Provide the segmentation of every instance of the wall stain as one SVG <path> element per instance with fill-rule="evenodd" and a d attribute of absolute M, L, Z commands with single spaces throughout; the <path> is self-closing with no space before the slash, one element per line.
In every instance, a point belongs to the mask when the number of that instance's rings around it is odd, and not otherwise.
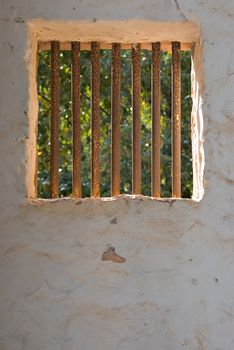
<path fill-rule="evenodd" d="M 117 224 L 118 222 L 116 217 L 113 217 L 110 221 L 111 224 Z"/>
<path fill-rule="evenodd" d="M 103 254 L 101 259 L 104 261 L 111 261 L 117 263 L 125 263 L 126 261 L 126 259 L 125 258 L 120 256 L 115 252 L 115 248 L 113 247 L 109 247 Z"/>

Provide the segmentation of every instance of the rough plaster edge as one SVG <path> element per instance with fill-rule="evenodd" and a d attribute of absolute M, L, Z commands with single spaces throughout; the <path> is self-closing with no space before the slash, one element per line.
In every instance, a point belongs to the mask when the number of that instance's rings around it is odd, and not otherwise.
<path fill-rule="evenodd" d="M 193 48 L 192 57 L 191 79 L 192 97 L 193 103 L 191 115 L 191 130 L 192 148 L 193 170 L 193 192 L 192 199 L 196 201 L 200 201 L 204 195 L 204 186 L 203 182 L 205 161 L 204 148 L 203 144 L 204 140 L 204 136 L 203 123 L 204 125 L 202 108 L 203 100 L 204 85 L 203 76 L 204 76 L 203 71 L 202 57 L 203 51 L 203 43 L 201 37 L 200 39 Z"/>
<path fill-rule="evenodd" d="M 93 198 L 91 197 L 83 198 L 65 197 L 53 199 L 48 199 L 36 198 L 28 200 L 26 204 L 39 206 L 42 205 L 54 205 L 64 203 L 74 203 L 78 205 L 84 203 L 88 204 L 101 203 L 108 203 L 120 201 L 125 201 L 130 202 L 128 201 L 146 202 L 155 203 L 156 205 L 160 203 L 164 204 L 168 204 L 170 207 L 177 202 L 180 203 L 185 203 L 191 206 L 196 205 L 198 201 L 188 198 L 156 198 L 148 196 L 140 195 L 136 195 L 125 194 L 112 197 L 107 197 Z"/>
<path fill-rule="evenodd" d="M 27 142 L 26 147 L 26 180 L 27 198 L 35 198 L 37 191 L 37 148 L 38 110 L 37 83 L 37 61 L 38 41 L 36 36 L 34 32 L 27 26 L 27 49 L 25 59 L 27 65 L 28 73 L 28 107 L 29 129 L 29 133 Z"/>
<path fill-rule="evenodd" d="M 107 43 L 117 42 L 126 43 L 148 43 L 154 41 L 166 42 L 177 41 L 188 43 L 193 43 L 197 41 L 199 37 L 199 27 L 197 23 L 188 21 L 184 22 L 160 22 L 149 20 L 138 19 L 118 20 L 104 20 L 90 21 L 86 20 L 72 21 L 58 21 L 46 20 L 38 18 L 28 22 L 28 25 L 31 31 L 35 33 L 39 41 L 45 41 L 58 40 L 61 42 L 71 41 L 90 42 L 96 40 Z"/>

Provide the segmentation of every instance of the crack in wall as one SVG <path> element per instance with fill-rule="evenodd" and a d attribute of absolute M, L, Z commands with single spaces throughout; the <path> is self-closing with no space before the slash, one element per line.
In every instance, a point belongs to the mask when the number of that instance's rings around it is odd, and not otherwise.
<path fill-rule="evenodd" d="M 177 10 L 180 12 L 181 16 L 182 17 L 184 21 L 188 21 L 188 20 L 181 9 L 180 5 L 179 4 L 178 0 L 174 0 L 174 1 L 176 5 Z"/>

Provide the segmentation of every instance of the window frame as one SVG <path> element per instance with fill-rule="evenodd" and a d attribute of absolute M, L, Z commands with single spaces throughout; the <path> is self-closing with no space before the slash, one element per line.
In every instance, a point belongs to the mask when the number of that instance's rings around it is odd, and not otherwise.
<path fill-rule="evenodd" d="M 193 166 L 193 191 L 192 200 L 199 201 L 202 199 L 204 192 L 203 184 L 204 162 L 203 135 L 203 125 L 202 102 L 203 89 L 202 68 L 202 44 L 199 28 L 197 24 L 190 22 L 163 23 L 152 21 L 135 20 L 121 21 L 99 21 L 94 23 L 90 21 L 64 22 L 60 22 L 41 20 L 28 21 L 28 43 L 27 58 L 29 77 L 29 102 L 28 106 L 29 124 L 29 136 L 27 144 L 27 169 L 26 173 L 27 199 L 37 199 L 37 131 L 38 111 L 37 88 L 37 57 L 38 49 L 46 49 L 50 45 L 50 41 L 59 40 L 61 44 L 61 50 L 67 48 L 71 41 L 79 41 L 88 47 L 91 41 L 97 40 L 101 43 L 99 48 L 111 48 L 111 42 L 120 42 L 123 46 L 128 47 L 134 42 L 142 42 L 142 48 L 146 48 L 154 41 L 160 41 L 162 50 L 168 50 L 171 46 L 171 42 L 176 41 L 181 42 L 181 49 L 192 49 L 192 68 L 191 72 L 192 94 L 193 105 L 191 115 L 192 162 Z"/>

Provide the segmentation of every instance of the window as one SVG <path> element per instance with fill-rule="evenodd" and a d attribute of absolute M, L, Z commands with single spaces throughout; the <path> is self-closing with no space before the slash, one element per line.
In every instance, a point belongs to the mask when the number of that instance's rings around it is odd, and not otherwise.
<path fill-rule="evenodd" d="M 191 49 L 194 55 L 194 41 L 189 42 L 179 41 L 152 41 L 148 38 L 135 44 L 136 40 L 108 41 L 101 40 L 77 41 L 39 40 L 38 67 L 37 75 L 39 104 L 37 141 L 38 155 L 35 170 L 38 174 L 35 186 L 34 197 L 54 198 L 61 196 L 88 197 L 111 196 L 128 193 L 148 195 L 156 198 L 165 197 L 192 197 L 192 183 L 197 181 L 199 172 L 196 151 L 194 145 L 192 156 L 190 126 L 192 110 L 192 135 L 196 127 L 197 111 L 194 106 L 194 83 L 193 79 L 193 109 L 191 95 Z M 192 78 L 196 77 L 193 63 Z M 193 156 L 193 180 L 192 182 L 192 158 Z M 196 183 L 194 189 L 200 190 Z"/>

